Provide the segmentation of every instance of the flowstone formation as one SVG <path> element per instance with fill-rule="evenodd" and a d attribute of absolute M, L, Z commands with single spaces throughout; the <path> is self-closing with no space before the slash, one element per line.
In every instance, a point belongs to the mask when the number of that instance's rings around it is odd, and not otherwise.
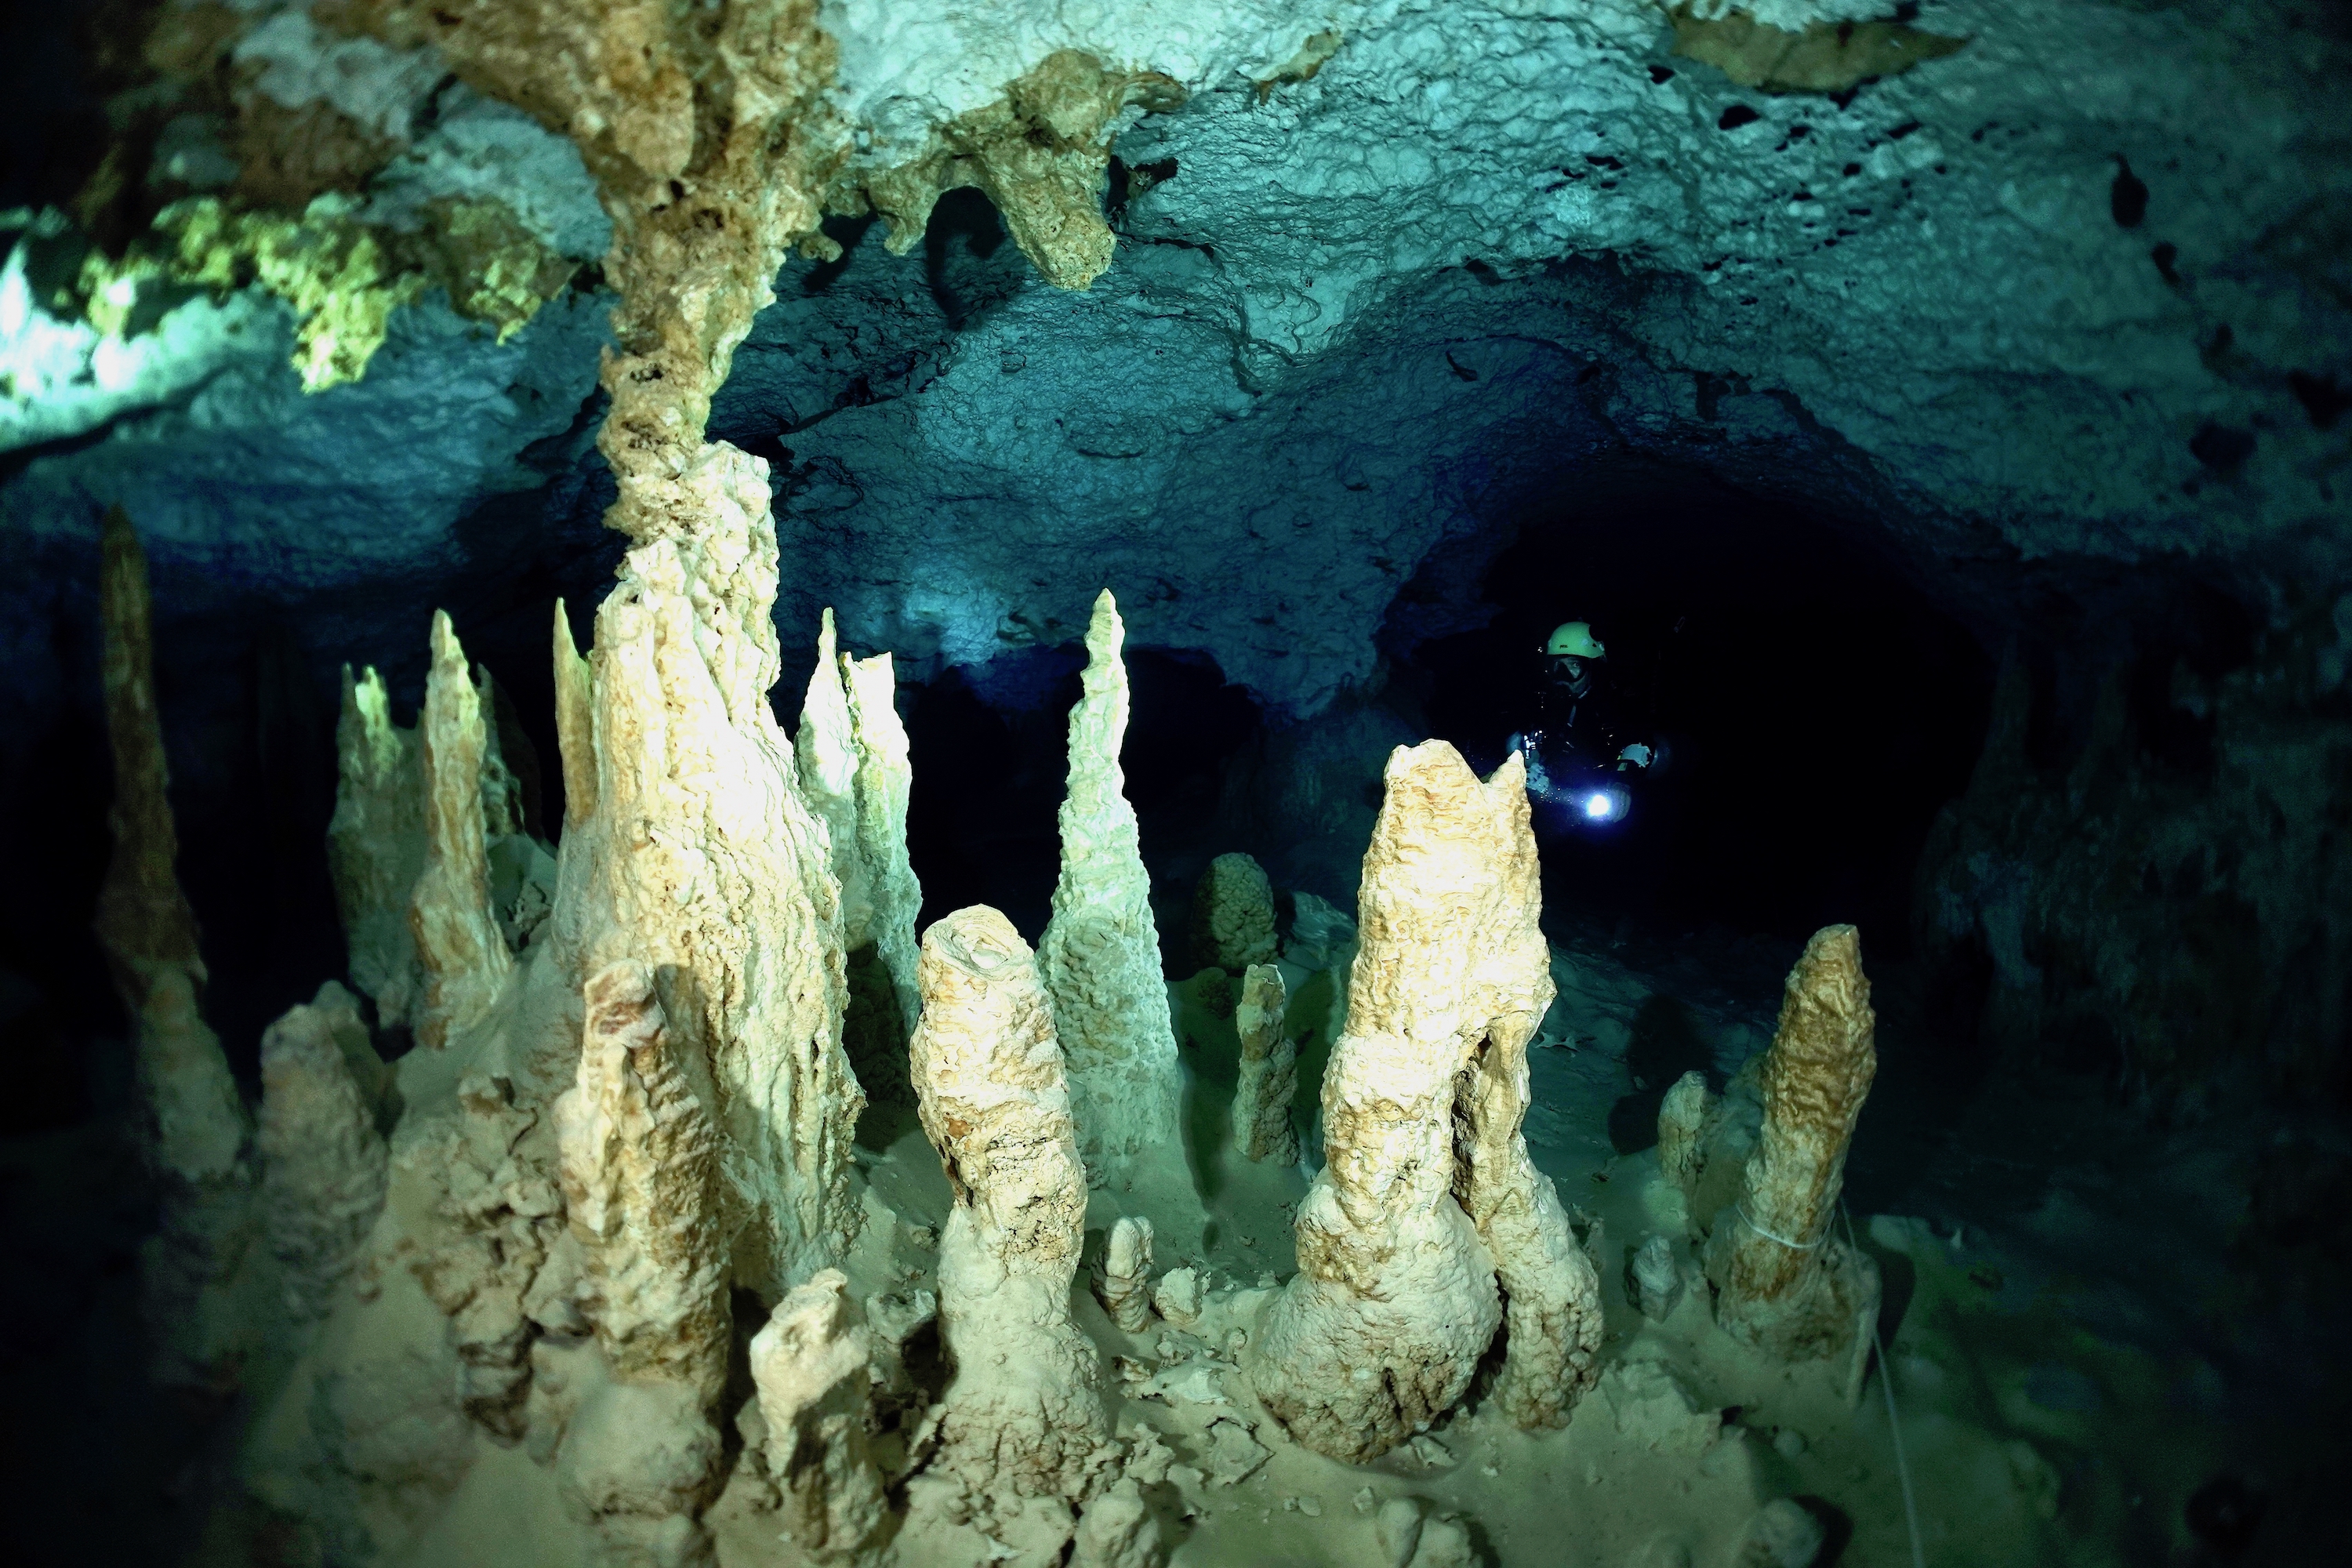
<path fill-rule="evenodd" d="M 1536 857 L 1521 762 L 1516 755 L 1483 783 L 1448 743 L 1434 742 L 1394 752 L 1360 894 L 1360 944 L 1350 973 L 1346 1036 L 1335 1046 L 1323 1084 L 1326 1164 L 1297 1213 L 1298 1274 L 1271 1307 L 1253 1354 L 1253 1381 L 1267 1408 L 1299 1442 L 1352 1463 L 1379 1458 L 1442 1415 L 1461 1397 L 1504 1317 L 1496 1279 L 1509 1293 L 1510 1330 L 1502 1382 L 1504 1405 L 1525 1426 L 1557 1426 L 1594 1375 L 1601 1325 L 1598 1277 L 1574 1240 L 1551 1184 L 1528 1163 L 1519 1126 L 1527 1106 L 1525 1048 L 1553 995 L 1546 945 L 1538 931 Z"/>
<path fill-rule="evenodd" d="M 1071 1108 L 1088 1181 L 1108 1192 L 1116 1206 L 1138 1208 L 1150 1215 L 1161 1244 L 1188 1251 L 1199 1238 L 1202 1217 L 1185 1157 L 1181 1123 L 1181 1075 L 1136 817 L 1125 795 L 1119 753 L 1129 718 L 1129 685 L 1120 655 L 1124 628 L 1108 589 L 1097 596 L 1087 635 L 1083 695 L 1070 715 L 1068 787 L 1060 813 L 1061 870 L 1037 958 L 1067 1064 Z"/>

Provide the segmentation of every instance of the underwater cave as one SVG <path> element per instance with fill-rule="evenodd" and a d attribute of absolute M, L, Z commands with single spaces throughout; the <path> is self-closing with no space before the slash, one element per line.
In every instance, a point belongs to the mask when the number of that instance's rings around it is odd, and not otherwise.
<path fill-rule="evenodd" d="M 0 1316 L 12 1443 L 8 1562 L 291 1567 L 1715 1568 L 2303 1564 L 2352 1557 L 2335 1485 L 2352 1277 L 2352 30 L 2326 0 L 1747 0 L 892 6 L 876 0 L 108 0 L 0 21 L 0 806 L 18 845 L 0 923 L 0 1198 L 16 1267 Z"/>

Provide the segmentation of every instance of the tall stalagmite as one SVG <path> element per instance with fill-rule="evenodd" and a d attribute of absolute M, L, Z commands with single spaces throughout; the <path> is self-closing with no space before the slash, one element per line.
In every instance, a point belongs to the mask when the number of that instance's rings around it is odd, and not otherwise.
<path fill-rule="evenodd" d="M 1327 1163 L 1297 1215 L 1298 1273 L 1270 1309 L 1253 1352 L 1253 1377 L 1265 1405 L 1302 1442 L 1337 1458 L 1363 1463 L 1396 1446 L 1457 1401 L 1503 1318 L 1496 1272 L 1510 1291 L 1512 1331 L 1502 1388 L 1504 1408 L 1524 1425 L 1556 1425 L 1589 1377 L 1600 1325 L 1599 1282 L 1571 1237 L 1551 1184 L 1528 1164 L 1518 1126 L 1526 1107 L 1525 1046 L 1551 999 L 1548 950 L 1537 927 L 1539 895 L 1522 765 L 1516 756 L 1482 784 L 1448 743 L 1433 742 L 1393 752 L 1360 893 L 1360 946 L 1350 973 L 1347 1033 L 1336 1045 L 1322 1085 Z"/>
<path fill-rule="evenodd" d="M 1097 1386 L 1098 1354 L 1069 1317 L 1069 1291 L 1079 1257 L 1087 1201 L 1054 1018 L 1031 952 L 1009 922 L 994 910 L 973 906 L 947 916 L 924 932 L 920 970 L 924 1013 L 911 1049 L 921 1121 L 946 1169 L 954 1202 L 940 1240 L 939 1272 L 942 1331 L 955 1371 L 940 1424 L 945 1460 L 977 1495 L 1005 1484 L 1021 1493 L 1081 1499 L 1101 1489 L 1115 1463 L 1110 1416 Z"/>
<path fill-rule="evenodd" d="M 1185 1159 L 1180 1112 L 1181 1077 L 1134 810 L 1125 797 L 1119 754 L 1129 714 L 1129 687 L 1120 652 L 1124 628 L 1108 589 L 1095 604 L 1087 635 L 1083 695 L 1069 717 L 1067 793 L 1060 811 L 1061 868 L 1038 958 L 1067 1061 L 1071 1105 L 1088 1181 L 1115 1194 L 1119 1208 L 1149 1214 L 1161 1243 L 1179 1255 L 1197 1246 L 1204 1220 Z"/>
<path fill-rule="evenodd" d="M 373 667 L 356 676 L 345 666 L 337 736 L 339 775 L 336 806 L 329 829 L 329 862 L 347 946 L 349 974 L 352 984 L 376 1002 L 378 1019 L 387 1027 L 407 1024 L 421 988 L 415 940 L 410 927 L 410 897 L 425 865 L 424 777 L 416 733 L 393 723 L 385 684 Z"/>
<path fill-rule="evenodd" d="M 846 1253 L 859 1214 L 849 1183 L 850 1137 L 864 1099 L 841 1047 L 845 985 L 838 896 L 821 831 L 794 783 L 794 757 L 767 700 L 780 667 L 772 612 L 778 570 L 765 464 L 722 444 L 707 447 L 677 482 L 694 497 L 698 530 L 632 549 L 599 613 L 588 679 L 558 685 L 573 705 L 583 684 L 592 695 L 593 811 L 562 843 L 554 954 L 583 982 L 614 962 L 639 961 L 657 974 L 670 1036 L 683 1060 L 709 1062 L 720 1131 L 737 1279 L 778 1295 Z M 564 729 L 566 774 L 583 769 L 576 715 Z"/>
<path fill-rule="evenodd" d="M 920 1014 L 917 921 L 923 895 L 908 851 L 907 824 L 912 777 L 908 737 L 896 708 L 897 684 L 892 656 L 886 652 L 863 660 L 844 656 L 841 662 L 848 698 L 856 758 L 856 829 L 860 858 L 869 878 L 870 921 L 866 931 L 891 979 L 905 1029 L 911 1035 Z"/>
<path fill-rule="evenodd" d="M 351 993 L 330 980 L 309 1005 L 295 1006 L 268 1027 L 261 1041 L 262 1102 L 256 1141 L 262 1163 L 260 1195 L 264 1237 L 279 1268 L 283 1300 L 297 1321 L 320 1317 L 353 1265 L 385 1201 L 388 1152 L 376 1122 L 375 1083 L 362 1079 L 378 1062 Z"/>
<path fill-rule="evenodd" d="M 251 1238 L 247 1117 L 218 1039 L 200 1016 L 199 995 L 206 976 L 192 910 L 175 878 L 177 839 L 154 690 L 151 607 L 146 557 L 128 516 L 118 507 L 108 512 L 101 537 L 100 609 L 104 637 L 101 671 L 115 779 L 110 822 L 115 847 L 97 899 L 94 929 L 137 1039 L 137 1070 L 160 1208 L 157 1233 L 142 1247 L 142 1301 L 156 1347 L 155 1375 L 165 1383 L 207 1384 L 235 1381 L 234 1356 L 250 1327 L 239 1321 L 230 1285 Z"/>
<path fill-rule="evenodd" d="M 446 613 L 436 610 L 432 623 L 431 657 L 422 724 L 425 854 L 424 867 L 411 895 L 410 918 L 425 982 L 415 1030 L 420 1046 L 444 1048 L 454 1034 L 474 1026 L 488 1015 L 513 963 L 491 905 L 483 796 L 487 734 L 478 689 Z"/>
<path fill-rule="evenodd" d="M 1837 924 L 1814 933 L 1788 977 L 1779 1024 L 1760 1074 L 1763 1118 L 1757 1146 L 1747 1161 L 1737 1202 L 1717 1216 L 1706 1256 L 1719 1324 L 1738 1339 L 1788 1360 L 1847 1353 L 1857 1358 L 1880 1292 L 1875 1264 L 1832 1237 L 1847 1146 L 1875 1072 L 1874 1021 L 1855 927 Z"/>
<path fill-rule="evenodd" d="M 1292 1164 L 1299 1158 L 1299 1143 L 1292 1115 L 1297 1077 L 1296 1045 L 1285 1028 L 1286 992 L 1279 968 L 1271 963 L 1254 963 L 1247 968 L 1234 1017 L 1240 1049 L 1237 1079 L 1231 1114 L 1235 1146 L 1248 1160 Z"/>
<path fill-rule="evenodd" d="M 855 950 L 871 940 L 871 875 L 860 847 L 856 791 L 858 757 L 853 736 L 853 722 L 837 648 L 833 611 L 822 610 L 816 662 L 807 687 L 794 744 L 794 760 L 803 799 L 827 829 L 830 865 L 839 887 L 844 949 Z"/>

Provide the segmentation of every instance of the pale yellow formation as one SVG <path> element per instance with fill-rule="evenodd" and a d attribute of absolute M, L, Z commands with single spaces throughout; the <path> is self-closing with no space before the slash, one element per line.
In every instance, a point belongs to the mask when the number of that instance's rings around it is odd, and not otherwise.
<path fill-rule="evenodd" d="M 1195 889 L 1189 935 L 1193 963 L 1205 967 L 1213 965 L 1238 973 L 1253 965 L 1272 962 L 1277 951 L 1272 889 L 1265 871 L 1250 855 L 1230 852 L 1213 858 Z"/>
<path fill-rule="evenodd" d="M 1299 1157 L 1298 1139 L 1291 1113 L 1297 1088 L 1297 1047 L 1284 1026 L 1288 997 L 1280 970 L 1271 963 L 1255 963 L 1248 967 L 1234 1017 L 1240 1044 L 1239 1067 L 1231 1115 L 1235 1147 L 1249 1160 L 1293 1165 Z"/>
<path fill-rule="evenodd" d="M 793 753 L 767 700 L 780 667 L 772 617 L 778 564 L 763 464 L 723 445 L 707 447 L 678 483 L 693 493 L 701 524 L 694 537 L 662 537 L 631 551 L 598 615 L 592 668 L 594 811 L 562 843 L 553 956 L 583 981 L 614 962 L 637 961 L 660 973 L 669 1032 L 682 1060 L 708 1063 L 726 1164 L 726 1200 L 738 1280 L 776 1296 L 845 1255 L 859 1216 L 849 1178 L 851 1133 L 864 1100 L 840 1042 L 846 992 L 838 902 L 822 827 L 799 797 Z"/>
<path fill-rule="evenodd" d="M 424 980 L 415 1029 L 419 1045 L 438 1049 L 487 1016 L 513 963 L 491 905 L 482 785 L 488 743 L 479 695 L 446 612 L 436 611 L 432 626 L 430 664 L 422 725 L 425 845 L 424 867 L 410 896 L 410 921 Z"/>
<path fill-rule="evenodd" d="M 950 914 L 924 932 L 920 969 L 924 1015 L 912 1044 L 911 1063 L 922 1124 L 941 1158 L 954 1197 L 939 1250 L 940 1310 L 945 1344 L 955 1368 L 939 1422 L 943 1460 L 979 1495 L 1007 1486 L 1016 1493 L 1083 1499 L 1107 1484 L 1114 1460 L 1109 1414 L 1097 1386 L 1098 1353 L 1069 1319 L 1069 1289 L 1078 1261 L 1087 1203 L 1053 1014 L 1029 948 L 1001 913 L 976 906 Z"/>
<path fill-rule="evenodd" d="M 1875 1072 L 1874 1018 L 1854 927 L 1837 924 L 1814 934 L 1788 978 L 1779 1025 L 1759 1076 L 1764 1115 L 1756 1147 L 1746 1162 L 1737 1201 L 1716 1216 L 1706 1258 L 1719 1324 L 1736 1337 L 1786 1360 L 1854 1352 L 1864 1318 L 1877 1308 L 1878 1280 L 1874 1264 L 1832 1235 L 1848 1144 Z"/>
<path fill-rule="evenodd" d="M 103 640 L 101 675 L 116 786 L 109 819 L 115 847 L 99 893 L 93 925 L 121 1002 L 136 1030 L 136 1068 L 159 1204 L 157 1233 L 142 1247 L 142 1306 L 156 1343 L 155 1376 L 171 1384 L 234 1386 L 236 1357 L 251 1329 L 239 1320 L 230 1284 L 250 1239 L 247 1116 L 217 1037 L 200 1016 L 198 999 L 205 976 L 192 910 L 175 878 L 177 841 L 153 684 L 151 605 L 145 553 L 125 512 L 110 509 L 101 535 L 100 607 Z"/>
<path fill-rule="evenodd" d="M 594 697 L 590 664 L 577 651 L 564 602 L 558 598 L 553 613 L 552 650 L 555 710 L 562 775 L 565 791 L 564 826 L 568 829 L 585 825 L 594 815 L 596 801 L 596 766 L 593 731 Z"/>
<path fill-rule="evenodd" d="M 1917 65 L 1958 51 L 1969 39 L 1933 33 L 1894 20 L 1817 20 L 1796 31 L 1773 26 L 1741 10 L 1685 1 L 1667 12 L 1675 40 L 1673 53 L 1717 67 L 1735 82 L 1770 92 L 1839 92 L 1866 79 L 1895 76 Z"/>
<path fill-rule="evenodd" d="M 908 851 L 907 823 L 912 776 L 908 738 L 896 706 L 897 684 L 892 656 L 886 652 L 863 660 L 844 656 L 841 662 L 848 700 L 856 759 L 856 830 L 859 857 L 869 879 L 870 917 L 866 930 L 891 979 L 904 1027 L 910 1035 L 919 1017 L 918 918 L 923 896 Z"/>
<path fill-rule="evenodd" d="M 853 722 L 837 647 L 833 611 L 828 607 L 821 612 L 816 663 L 808 683 L 794 745 L 794 757 L 803 800 L 826 828 L 830 865 L 839 889 L 844 948 L 852 952 L 872 941 L 872 875 L 860 849 L 856 791 L 858 759 L 853 737 Z"/>
<path fill-rule="evenodd" d="M 388 1027 L 407 1023 L 422 984 L 409 916 L 410 897 L 425 864 L 423 773 L 416 733 L 393 722 L 385 684 L 373 667 L 355 677 L 346 665 L 337 736 L 339 772 L 336 808 L 329 828 L 329 864 L 346 942 L 350 980 L 376 1003 L 378 1019 Z"/>
<path fill-rule="evenodd" d="M 1137 103 L 1155 111 L 1175 108 L 1186 96 L 1181 85 L 1161 74 L 1114 69 L 1082 51 L 1066 48 L 1052 55 L 1008 86 L 1005 97 L 934 130 L 923 155 L 866 182 L 866 199 L 891 222 L 887 247 L 903 255 L 921 241 L 932 207 L 947 190 L 973 185 L 990 196 L 1015 243 L 1049 282 L 1061 289 L 1084 289 L 1109 266 L 1116 243 L 1102 214 L 1111 143 L 1121 111 Z"/>
<path fill-rule="evenodd" d="M 387 1183 L 387 1150 L 377 1122 L 371 1069 L 379 1060 L 351 993 L 330 980 L 309 1005 L 295 1006 L 268 1027 L 261 1041 L 262 1100 L 256 1141 L 262 1165 L 260 1192 L 264 1237 L 279 1268 L 283 1300 L 298 1321 L 320 1316 L 352 1268 L 383 1205 Z"/>
<path fill-rule="evenodd" d="M 766 1464 L 779 1492 L 784 1534 L 817 1562 L 850 1561 L 881 1531 L 887 1510 L 883 1476 L 871 1445 L 876 1338 L 847 1293 L 845 1276 L 828 1268 L 786 1296 L 751 1342 L 749 1361 L 766 1431 Z"/>
<path fill-rule="evenodd" d="M 1125 795 L 1119 755 L 1129 716 L 1129 684 L 1120 654 L 1124 628 L 1108 589 L 1096 601 L 1087 634 L 1083 693 L 1069 719 L 1067 792 L 1059 815 L 1062 867 L 1038 955 L 1068 1072 L 1069 1095 L 1088 1182 L 1113 1194 L 1122 1210 L 1148 1213 L 1162 1243 L 1188 1252 L 1200 1237 L 1203 1213 L 1184 1157 L 1180 1113 L 1181 1071 L 1135 814 Z"/>
<path fill-rule="evenodd" d="M 1150 1281 L 1154 1236 L 1149 1219 L 1125 1215 L 1115 1222 L 1107 1238 L 1104 1262 L 1095 1292 L 1117 1326 L 1127 1332 L 1139 1332 L 1148 1326 L 1151 1315 Z"/>
<path fill-rule="evenodd" d="M 1482 784 L 1448 743 L 1433 742 L 1393 752 L 1360 893 L 1360 943 L 1349 981 L 1347 1033 L 1336 1045 L 1322 1086 L 1327 1163 L 1297 1213 L 1298 1273 L 1269 1309 L 1250 1363 L 1261 1401 L 1303 1444 L 1351 1463 L 1375 1458 L 1443 1415 L 1460 1396 L 1503 1318 L 1497 1271 L 1513 1298 L 1504 1407 L 1525 1425 L 1556 1424 L 1589 1378 L 1599 1330 L 1598 1280 L 1570 1237 L 1556 1194 L 1528 1162 L 1518 1123 L 1526 1107 L 1525 1046 L 1552 997 L 1523 769 L 1516 756 Z"/>
<path fill-rule="evenodd" d="M 584 1303 L 609 1365 L 623 1379 L 671 1381 L 696 1390 L 705 1405 L 715 1404 L 724 1383 L 730 1335 L 727 1251 L 720 1214 L 719 1139 L 682 1064 L 647 969 L 624 962 L 601 970 L 585 985 L 583 1038 L 576 1085 L 556 1100 L 553 1114 L 561 1152 L 561 1179 L 571 1228 L 584 1250 L 587 1281 Z"/>

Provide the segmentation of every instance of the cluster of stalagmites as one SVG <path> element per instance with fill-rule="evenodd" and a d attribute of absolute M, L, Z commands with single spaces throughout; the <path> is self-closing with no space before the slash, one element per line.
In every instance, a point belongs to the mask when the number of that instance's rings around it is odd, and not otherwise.
<path fill-rule="evenodd" d="M 1199 1259 L 1204 1212 L 1185 1160 L 1177 1050 L 1136 828 L 1117 760 L 1128 711 L 1116 605 L 1097 603 L 1071 738 L 1061 882 L 1036 952 L 992 909 L 965 908 L 915 933 L 920 893 L 906 854 L 909 762 L 888 659 L 841 656 L 827 617 L 796 743 L 773 718 L 775 552 L 760 465 L 718 447 L 678 482 L 699 496 L 701 528 L 632 550 L 583 658 L 559 605 L 553 639 L 564 805 L 558 845 L 537 836 L 536 762 L 440 615 L 418 730 L 398 729 L 374 672 L 346 678 L 332 858 L 359 998 L 331 982 L 267 1032 L 258 1117 L 249 1116 L 198 1006 L 204 969 L 179 887 L 149 669 L 143 560 L 119 514 L 106 531 L 107 686 L 121 783 L 101 929 L 138 1035 L 163 1219 L 146 1269 L 162 1375 L 263 1396 L 247 1480 L 338 1562 L 383 1553 L 477 1462 L 478 1432 L 551 1468 L 583 1536 L 614 1564 L 703 1562 L 724 1519 L 753 1518 L 811 1562 L 870 1560 L 927 1509 L 961 1527 L 1071 1542 L 1075 1563 L 1162 1563 L 1167 1449 L 1121 1437 L 1096 1345 L 1072 1316 L 1090 1204 L 1105 1237 L 1090 1283 L 1118 1330 L 1193 1329 L 1211 1310 Z M 1232 1342 L 1263 1407 L 1298 1443 L 1346 1462 L 1376 1459 L 1447 1415 L 1499 1340 L 1492 1405 L 1523 1428 L 1559 1427 L 1596 1378 L 1602 1315 L 1596 1269 L 1524 1144 L 1528 1046 L 1553 994 L 1521 763 L 1480 780 L 1449 745 L 1397 750 L 1364 870 L 1343 1025 L 1320 1086 L 1324 1163 L 1297 1215 L 1297 1273 Z M 1688 1201 L 1725 1327 L 1783 1357 L 1849 1352 L 1877 1297 L 1868 1261 L 1828 1235 L 1843 1149 L 1871 1074 L 1870 1011 L 1850 928 L 1818 936 L 1792 977 L 1780 1036 L 1746 1101 L 1686 1082 L 1666 1098 L 1661 1156 Z M 1247 1160 L 1296 1163 L 1296 1056 L 1265 873 L 1228 856 L 1202 881 L 1191 935 L 1198 959 L 1239 981 L 1232 1137 Z M 931 1292 L 853 1291 L 858 1253 L 898 1223 L 853 1172 L 850 1140 L 870 1079 L 914 1104 L 952 1191 Z M 1628 1276 L 1645 1312 L 1671 1312 L 1682 1279 L 1661 1237 Z M 1400 1561 L 1447 1560 L 1455 1523 L 1382 1519 Z M 416 1046 L 393 1071 L 373 1036 L 403 1027 Z M 927 1383 L 912 1370 L 933 1328 L 947 1372 Z M 1222 1442 L 1262 1458 L 1244 1425 L 1223 1423 Z"/>

